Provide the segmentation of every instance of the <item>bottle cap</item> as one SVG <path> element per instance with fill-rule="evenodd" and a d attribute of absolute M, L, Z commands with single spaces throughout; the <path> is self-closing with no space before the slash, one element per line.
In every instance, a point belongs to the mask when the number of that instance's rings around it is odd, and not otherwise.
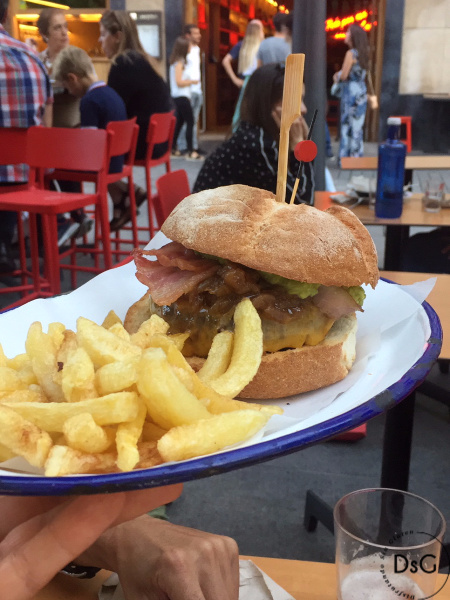
<path fill-rule="evenodd" d="M 401 125 L 401 118 L 399 117 L 389 117 L 387 120 L 387 124 L 390 125 Z"/>

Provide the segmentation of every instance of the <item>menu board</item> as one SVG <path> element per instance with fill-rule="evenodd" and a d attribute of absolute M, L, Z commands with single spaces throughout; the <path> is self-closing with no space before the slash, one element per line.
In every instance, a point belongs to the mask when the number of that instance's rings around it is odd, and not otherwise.
<path fill-rule="evenodd" d="M 139 11 L 141 12 L 132 13 L 132 16 L 136 15 L 135 18 L 139 36 L 142 45 L 147 54 L 159 60 L 162 60 L 162 39 L 161 30 L 162 16 L 161 11 Z"/>

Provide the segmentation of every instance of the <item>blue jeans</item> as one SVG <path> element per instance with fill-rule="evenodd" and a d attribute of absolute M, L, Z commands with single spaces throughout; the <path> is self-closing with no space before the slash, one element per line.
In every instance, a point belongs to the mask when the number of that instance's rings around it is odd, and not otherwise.
<path fill-rule="evenodd" d="M 203 93 L 191 93 L 191 97 L 190 100 L 194 119 L 193 134 L 193 149 L 196 150 L 198 149 L 198 139 L 197 134 L 199 114 L 203 104 Z M 187 149 L 186 140 L 186 124 L 184 124 L 181 129 L 178 138 L 177 149 L 184 153 Z"/>

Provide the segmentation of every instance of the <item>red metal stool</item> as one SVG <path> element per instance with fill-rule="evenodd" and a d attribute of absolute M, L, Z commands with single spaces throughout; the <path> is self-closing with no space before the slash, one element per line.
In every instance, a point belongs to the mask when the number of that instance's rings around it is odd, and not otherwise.
<path fill-rule="evenodd" d="M 401 141 L 405 143 L 406 147 L 408 153 L 412 151 L 412 116 L 398 116 L 394 118 L 398 118 L 401 120 L 401 124 L 405 126 L 405 138 L 401 138 Z"/>
<path fill-rule="evenodd" d="M 131 227 L 126 228 L 132 232 L 131 238 L 123 238 L 116 234 L 111 240 L 111 244 L 116 247 L 111 249 L 112 254 L 119 260 L 122 255 L 127 255 L 130 251 L 121 249 L 121 244 L 127 244 L 137 248 L 138 241 L 137 215 L 133 175 L 133 168 L 139 129 L 135 117 L 129 120 L 109 122 L 106 129 L 112 136 L 108 148 L 107 165 L 109 165 L 112 157 L 125 155 L 122 171 L 115 173 L 107 173 L 105 177 L 106 185 L 119 181 L 126 178 L 128 185 L 128 192 L 130 203 L 130 211 Z M 97 174 L 89 172 L 68 172 L 60 170 L 51 173 L 46 179 L 66 180 L 84 182 L 95 182 Z M 95 248 L 98 248 L 101 240 L 101 231 L 96 220 L 95 239 Z M 96 268 L 99 267 L 98 252 L 94 255 Z"/>
<path fill-rule="evenodd" d="M 27 266 L 26 243 L 22 217 L 22 212 L 17 212 L 17 230 L 20 267 L 7 274 L 13 278 L 20 277 L 20 283 L 0 288 L 0 294 L 19 293 L 22 298 L 2 308 L 2 310 L 9 310 L 44 295 L 49 286 L 48 282 L 41 277 L 39 266 L 39 258 L 37 254 L 31 253 L 31 271 Z M 12 167 L 26 163 L 27 128 L 0 128 L 0 163 Z M 0 195 L 8 193 L 22 191 L 28 188 L 28 184 L 0 187 Z"/>
<path fill-rule="evenodd" d="M 98 252 L 103 254 L 105 270 L 112 267 L 112 259 L 106 187 L 107 153 L 108 144 L 112 134 L 102 130 L 33 127 L 28 130 L 26 156 L 30 169 L 28 189 L 21 191 L 13 191 L 0 195 L 0 210 L 28 211 L 30 216 L 30 235 L 32 259 L 38 261 L 38 234 L 36 218 L 39 214 L 42 220 L 43 240 L 49 290 L 39 290 L 39 296 L 49 296 L 61 293 L 60 276 L 60 269 L 79 270 L 97 273 L 104 269 L 75 264 L 77 253 Z M 58 214 L 86 207 L 95 204 L 97 220 L 101 223 L 102 239 L 102 248 L 90 249 L 78 248 L 73 239 L 69 250 L 60 254 L 58 247 L 57 218 Z M 37 186 L 43 179 L 42 174 L 44 170 L 49 169 L 88 171 L 96 173 L 96 192 L 92 194 L 74 193 L 63 193 L 41 189 Z M 69 256 L 71 260 L 70 264 L 61 264 L 61 259 Z"/>
<path fill-rule="evenodd" d="M 138 230 L 150 231 L 150 239 L 154 236 L 155 230 L 153 222 L 153 213 L 152 209 L 155 198 L 152 194 L 151 179 L 151 168 L 161 164 L 165 164 L 167 173 L 171 171 L 171 163 L 170 163 L 176 119 L 173 111 L 166 113 L 155 113 L 150 117 L 149 126 L 147 134 L 147 150 L 145 160 L 135 160 L 135 165 L 144 167 L 146 172 L 146 179 L 148 210 L 149 228 L 139 227 Z M 165 143 L 168 145 L 167 150 L 163 155 L 158 158 L 153 158 L 154 149 L 155 145 Z M 147 244 L 149 240 L 148 239 L 138 242 L 141 244 Z M 159 227 L 162 223 L 158 221 Z"/>
<path fill-rule="evenodd" d="M 157 220 L 161 226 L 178 203 L 190 194 L 190 188 L 186 170 L 177 170 L 162 175 L 156 182 L 157 194 L 154 198 L 154 207 Z"/>

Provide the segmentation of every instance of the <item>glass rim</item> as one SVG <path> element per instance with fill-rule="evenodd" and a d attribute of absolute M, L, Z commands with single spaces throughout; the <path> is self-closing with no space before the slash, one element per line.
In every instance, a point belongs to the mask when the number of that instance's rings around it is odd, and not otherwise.
<path fill-rule="evenodd" d="M 416 494 L 406 491 L 400 490 L 393 488 L 365 488 L 353 491 L 348 493 L 338 500 L 334 507 L 333 512 L 334 524 L 349 536 L 358 541 L 366 545 L 379 549 L 386 549 L 386 545 L 383 545 L 368 541 L 348 531 L 337 519 L 337 512 L 340 505 L 348 498 L 355 495 L 370 492 L 394 492 L 403 494 L 419 500 L 427 504 L 437 513 L 440 518 L 441 522 L 440 530 L 435 537 L 424 543 L 407 546 L 394 546 L 389 544 L 388 551 L 411 549 L 412 550 L 424 548 L 437 541 L 442 544 L 443 537 L 446 530 L 446 521 L 441 511 L 430 501 Z"/>

